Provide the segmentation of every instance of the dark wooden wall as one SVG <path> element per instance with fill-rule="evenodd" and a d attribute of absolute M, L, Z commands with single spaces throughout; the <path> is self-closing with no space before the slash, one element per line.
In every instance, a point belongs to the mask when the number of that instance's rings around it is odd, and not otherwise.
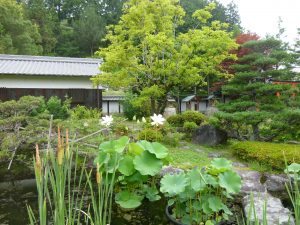
<path fill-rule="evenodd" d="M 98 108 L 102 107 L 102 89 L 32 89 L 10 88 L 0 88 L 0 101 L 14 100 L 18 100 L 20 97 L 28 95 L 35 96 L 44 96 L 46 100 L 52 96 L 56 96 L 63 100 L 67 96 L 72 98 L 72 106 L 80 105 L 84 105 L 89 107 Z"/>

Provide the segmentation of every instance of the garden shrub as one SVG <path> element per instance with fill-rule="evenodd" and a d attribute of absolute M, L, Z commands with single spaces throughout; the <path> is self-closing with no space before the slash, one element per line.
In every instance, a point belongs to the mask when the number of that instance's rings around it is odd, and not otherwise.
<path fill-rule="evenodd" d="M 124 116 L 130 120 L 132 120 L 135 115 L 138 118 L 146 117 L 150 116 L 150 107 L 149 98 L 144 98 L 138 97 L 132 93 L 128 92 L 125 96 L 123 103 L 123 110 Z"/>
<path fill-rule="evenodd" d="M 288 144 L 277 143 L 261 142 L 246 141 L 244 142 L 238 142 L 234 143 L 231 147 L 235 155 L 244 160 L 249 161 L 253 161 L 253 160 L 265 165 L 270 165 L 273 169 L 280 170 L 285 169 L 286 163 L 290 164 L 294 162 L 300 163 L 300 145 Z"/>
<path fill-rule="evenodd" d="M 86 106 L 79 105 L 77 106 L 71 110 L 71 119 L 78 119 L 76 120 L 85 119 L 99 119 L 101 116 L 101 112 L 96 108 L 94 109 L 86 107 Z"/>
<path fill-rule="evenodd" d="M 187 122 L 193 122 L 197 125 L 200 126 L 205 120 L 206 122 L 206 116 L 203 114 L 197 111 L 186 111 L 181 114 L 174 115 L 167 118 L 168 123 L 176 127 L 183 127 L 184 123 Z"/>
<path fill-rule="evenodd" d="M 146 140 L 152 142 L 160 142 L 164 139 L 162 133 L 160 131 L 149 128 L 146 128 L 144 129 L 138 133 L 138 140 Z"/>
<path fill-rule="evenodd" d="M 181 114 L 176 114 L 178 115 L 173 115 L 167 118 L 167 122 L 173 126 L 178 127 L 182 126 L 183 124 L 183 118 Z"/>
<path fill-rule="evenodd" d="M 184 123 L 183 127 L 185 131 L 185 132 L 189 133 L 193 132 L 193 130 L 199 127 L 195 122 L 191 122 L 187 121 L 185 122 Z"/>
<path fill-rule="evenodd" d="M 114 125 L 113 123 L 112 129 L 114 133 L 118 135 L 123 136 L 125 135 L 126 136 L 128 135 L 130 131 L 128 127 L 124 124 L 120 123 L 115 123 Z"/>
<path fill-rule="evenodd" d="M 174 147 L 178 147 L 179 145 L 179 141 L 180 143 L 181 137 L 182 135 L 179 133 L 170 133 L 165 136 L 163 138 L 162 142 L 167 145 Z"/>
<path fill-rule="evenodd" d="M 184 122 L 193 122 L 199 126 L 203 122 L 206 120 L 206 116 L 203 114 L 199 112 L 195 111 L 186 111 L 182 113 L 182 117 Z"/>
<path fill-rule="evenodd" d="M 50 114 L 52 114 L 54 119 L 65 119 L 69 117 L 69 113 L 70 105 L 71 102 L 70 99 L 66 98 L 66 100 L 62 102 L 57 96 L 53 96 L 47 101 L 46 105 L 47 109 Z"/>

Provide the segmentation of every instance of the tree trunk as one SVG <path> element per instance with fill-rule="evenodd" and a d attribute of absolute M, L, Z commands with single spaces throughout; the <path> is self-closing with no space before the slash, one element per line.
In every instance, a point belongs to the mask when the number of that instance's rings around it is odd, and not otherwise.
<path fill-rule="evenodd" d="M 253 125 L 252 124 L 253 134 L 253 139 L 255 140 L 259 140 L 260 139 L 259 134 L 259 128 L 257 124 Z"/>

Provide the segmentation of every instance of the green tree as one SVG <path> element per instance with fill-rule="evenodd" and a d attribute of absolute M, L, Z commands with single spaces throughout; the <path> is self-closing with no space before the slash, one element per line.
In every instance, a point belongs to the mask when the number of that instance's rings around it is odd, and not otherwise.
<path fill-rule="evenodd" d="M 97 49 L 99 49 L 100 41 L 104 36 L 105 32 L 105 28 L 106 24 L 102 16 L 97 13 L 96 8 L 94 4 L 90 5 L 88 5 L 83 13 L 80 17 L 78 21 L 75 22 L 75 27 L 74 25 L 77 44 L 80 48 L 82 54 L 92 56 Z"/>
<path fill-rule="evenodd" d="M 43 54 L 48 54 L 52 53 L 54 49 L 57 42 L 57 40 L 55 36 L 55 28 L 58 24 L 58 19 L 56 18 L 56 14 L 54 14 L 51 10 L 49 11 L 44 1 L 42 0 L 30 0 L 24 2 L 26 7 L 25 6 L 27 16 L 32 22 L 38 26 L 38 29 L 42 40 Z"/>
<path fill-rule="evenodd" d="M 200 29 L 192 29 L 184 33 L 177 32 L 178 26 L 183 24 L 183 17 L 185 13 L 177 0 L 143 0 L 139 1 L 135 0 L 131 0 L 124 6 L 124 13 L 117 25 L 111 26 L 106 37 L 110 44 L 107 48 L 100 49 L 99 54 L 104 58 L 104 62 L 101 66 L 102 74 L 93 79 L 95 83 L 107 84 L 112 87 L 124 87 L 128 89 L 132 89 L 143 98 L 148 97 L 151 104 L 152 113 L 154 112 L 159 113 L 163 112 L 167 102 L 167 94 L 179 88 L 188 88 L 205 84 L 205 77 L 210 74 L 224 75 L 218 68 L 221 62 L 227 58 L 233 57 L 229 50 L 234 49 L 236 45 L 230 34 L 224 30 L 224 24 L 216 21 L 210 26 L 204 26 Z M 214 5 L 210 5 L 203 9 L 199 10 L 194 13 L 194 17 L 198 19 L 201 23 L 206 23 L 211 16 L 210 11 L 214 9 Z"/>
<path fill-rule="evenodd" d="M 38 27 L 34 25 L 28 20 L 24 16 L 24 12 L 22 4 L 18 4 L 13 0 L 0 0 L 0 53 L 11 54 L 30 54 L 37 55 L 42 52 L 42 48 L 40 44 L 42 40 L 38 31 Z"/>
<path fill-rule="evenodd" d="M 292 55 L 287 50 L 285 44 L 281 41 L 272 37 L 264 39 L 248 41 L 242 47 L 248 49 L 248 53 L 239 58 L 236 64 L 232 66 L 235 71 L 235 76 L 229 81 L 227 85 L 223 86 L 223 94 L 231 97 L 233 100 L 227 103 L 221 104 L 217 107 L 222 111 L 216 114 L 220 124 L 233 134 L 236 137 L 240 139 L 253 139 L 258 140 L 264 138 L 267 140 L 274 138 L 270 131 L 265 137 L 261 137 L 261 130 L 265 129 L 275 122 L 279 115 L 287 110 L 299 107 L 299 98 L 294 95 L 300 90 L 288 84 L 276 83 L 277 80 L 292 80 L 295 75 L 291 70 Z"/>
<path fill-rule="evenodd" d="M 216 5 L 214 10 L 211 12 L 212 16 L 211 17 L 207 22 L 210 23 L 217 20 L 224 23 L 228 23 L 229 27 L 228 25 L 227 31 L 233 31 L 238 34 L 241 29 L 242 29 L 240 23 L 241 25 L 240 17 L 237 8 L 236 4 L 232 2 L 225 6 L 219 2 L 215 0 L 180 0 L 180 4 L 184 9 L 186 12 L 185 19 L 184 17 L 185 23 L 180 26 L 179 29 L 181 32 L 185 32 L 189 29 L 190 29 L 205 25 L 206 24 L 200 24 L 197 20 L 197 19 L 193 17 L 193 14 L 196 10 L 201 9 L 213 2 Z"/>

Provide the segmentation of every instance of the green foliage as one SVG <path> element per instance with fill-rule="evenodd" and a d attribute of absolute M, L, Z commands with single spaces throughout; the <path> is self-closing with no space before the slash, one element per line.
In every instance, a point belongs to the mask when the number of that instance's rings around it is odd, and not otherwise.
<path fill-rule="evenodd" d="M 57 96 L 53 96 L 47 101 L 46 105 L 47 109 L 50 114 L 52 114 L 54 119 L 65 119 L 69 117 L 70 101 L 70 99 L 66 99 L 63 103 Z"/>
<path fill-rule="evenodd" d="M 138 140 L 146 140 L 152 142 L 157 141 L 159 142 L 163 140 L 163 136 L 161 132 L 152 128 L 146 128 L 142 130 L 138 133 Z"/>
<path fill-rule="evenodd" d="M 124 136 L 124 135 L 128 135 L 131 131 L 125 124 L 119 123 L 114 123 L 112 127 L 113 132 L 117 135 Z"/>
<path fill-rule="evenodd" d="M 178 1 L 168 0 L 156 0 L 152 1 L 144 0 L 141 1 L 129 0 L 124 8 L 124 12 L 118 24 L 114 26 L 110 26 L 105 39 L 111 43 L 107 48 L 101 48 L 98 53 L 105 60 L 101 67 L 102 74 L 92 80 L 96 83 L 106 84 L 112 87 L 123 87 L 134 91 L 142 98 L 144 107 L 150 100 L 151 111 L 157 113 L 162 113 L 166 105 L 168 93 L 180 89 L 189 88 L 192 86 L 203 86 L 205 83 L 205 77 L 209 74 L 216 74 L 218 77 L 226 75 L 219 70 L 219 64 L 226 59 L 235 57 L 228 51 L 237 47 L 231 38 L 231 34 L 224 29 L 225 25 L 214 21 L 211 26 L 204 26 L 200 29 L 191 29 L 184 33 L 177 32 L 179 26 L 183 24 L 183 18 L 185 13 Z M 209 5 L 202 13 L 209 14 Z M 147 99 L 147 103 L 143 100 Z"/>
<path fill-rule="evenodd" d="M 203 122 L 207 120 L 206 116 L 203 114 L 199 112 L 195 111 L 186 111 L 181 114 L 174 115 L 167 118 L 168 123 L 176 127 L 183 127 L 186 122 L 192 122 L 198 126 L 200 126 Z"/>
<path fill-rule="evenodd" d="M 299 145 L 287 144 L 272 143 L 264 142 L 253 142 L 247 141 L 245 142 L 240 142 L 234 143 L 231 147 L 235 155 L 242 159 L 246 161 L 256 161 L 262 164 L 266 165 L 270 165 L 273 169 L 278 170 L 282 170 L 285 168 L 286 162 L 289 164 L 294 163 L 300 163 L 300 154 L 299 156 L 300 147 Z"/>
<path fill-rule="evenodd" d="M 125 96 L 125 98 L 122 104 L 123 104 L 123 110 L 124 116 L 130 120 L 132 120 L 135 115 L 138 119 L 139 118 L 150 116 L 150 110 L 149 99 L 145 98 L 137 98 L 137 96 L 130 92 L 127 92 Z"/>
<path fill-rule="evenodd" d="M 294 114 L 295 118 L 298 113 L 290 113 L 298 108 L 299 100 L 297 94 L 299 91 L 299 87 L 293 87 L 289 84 L 274 83 L 269 79 L 276 80 L 291 80 L 295 79 L 295 73 L 291 71 L 293 60 L 292 54 L 290 53 L 285 44 L 281 41 L 272 37 L 259 40 L 252 40 L 245 43 L 242 47 L 247 49 L 248 53 L 240 57 L 233 66 L 235 75 L 222 89 L 223 94 L 230 96 L 233 100 L 223 104 L 219 104 L 218 107 L 221 112 L 215 114 L 217 119 L 214 122 L 228 131 L 230 136 L 242 140 L 266 140 L 283 139 L 299 139 L 298 134 L 294 135 L 295 129 L 288 131 L 290 129 L 282 129 L 286 123 L 286 127 L 294 125 L 288 122 L 287 117 L 281 116 L 285 114 Z M 297 122 L 295 128 L 297 129 Z"/>
<path fill-rule="evenodd" d="M 209 219 L 216 223 L 222 220 L 227 220 L 228 216 L 232 214 L 226 205 L 226 199 L 231 198 L 233 194 L 237 194 L 241 188 L 241 179 L 239 175 L 232 170 L 231 162 L 225 159 L 219 158 L 215 158 L 212 162 L 205 170 L 195 168 L 189 171 L 171 175 L 171 174 L 165 175 L 161 180 L 161 187 L 160 189 L 167 197 L 172 198 L 168 201 L 172 209 L 173 216 L 178 220 L 187 224 L 199 224 L 207 222 Z"/>
<path fill-rule="evenodd" d="M 169 133 L 166 135 L 164 135 L 162 142 L 167 145 L 170 146 L 174 147 L 178 147 L 182 136 L 180 133 L 176 132 L 174 133 Z"/>
<path fill-rule="evenodd" d="M 100 144 L 98 157 L 95 159 L 95 163 L 99 166 L 102 173 L 114 174 L 114 169 L 121 173 L 116 174 L 115 180 L 118 188 L 118 192 L 115 199 L 117 204 L 124 208 L 128 208 L 130 209 L 138 207 L 142 202 L 144 198 L 148 198 L 151 202 L 160 199 L 155 182 L 153 182 L 161 170 L 162 166 L 166 163 L 166 159 L 168 155 L 168 149 L 156 141 L 152 143 L 144 140 L 136 142 L 129 143 L 129 137 L 121 137 L 121 139 L 104 142 Z"/>
<path fill-rule="evenodd" d="M 77 106 L 71 109 L 70 112 L 71 119 L 75 120 L 88 119 L 100 119 L 101 115 L 101 112 L 97 109 L 88 108 L 85 106 L 77 105 Z"/>
<path fill-rule="evenodd" d="M 198 125 L 194 122 L 188 122 L 188 121 L 184 123 L 183 127 L 185 131 L 185 132 L 189 133 L 193 132 L 194 129 L 198 128 Z"/>
<path fill-rule="evenodd" d="M 183 118 L 181 114 L 175 114 L 177 115 L 173 115 L 167 118 L 167 122 L 173 126 L 176 127 L 181 127 L 183 124 L 184 123 Z"/>
<path fill-rule="evenodd" d="M 0 3 L 0 53 L 5 54 L 12 54 L 37 55 L 42 52 L 41 41 L 41 37 L 38 31 L 37 26 L 33 24 L 24 16 L 24 12 L 22 4 L 12 0 L 1 0 Z"/>

